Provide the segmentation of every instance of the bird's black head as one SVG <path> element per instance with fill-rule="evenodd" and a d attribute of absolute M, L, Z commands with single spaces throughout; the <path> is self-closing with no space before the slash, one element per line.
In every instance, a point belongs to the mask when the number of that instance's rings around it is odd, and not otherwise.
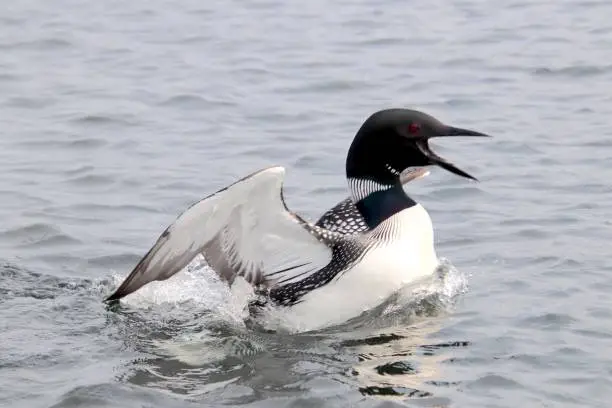
<path fill-rule="evenodd" d="M 485 137 L 489 135 L 478 132 L 446 125 L 433 117 L 422 112 L 406 109 L 389 109 L 377 112 L 370 116 L 364 123 L 358 132 L 349 150 L 346 166 L 347 178 L 369 179 L 381 184 L 395 184 L 401 172 L 407 168 L 433 165 L 437 165 L 455 174 L 471 179 L 477 179 L 432 151 L 428 144 L 429 139 L 435 137 L 458 136 L 476 136 Z"/>

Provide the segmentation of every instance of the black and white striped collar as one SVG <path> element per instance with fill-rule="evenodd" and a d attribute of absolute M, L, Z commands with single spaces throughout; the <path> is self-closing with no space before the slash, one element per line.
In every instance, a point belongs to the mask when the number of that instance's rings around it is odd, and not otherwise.
<path fill-rule="evenodd" d="M 402 184 L 399 178 L 399 172 L 397 172 L 398 176 L 394 183 L 383 183 L 367 178 L 349 177 L 348 182 L 351 198 L 370 229 L 375 228 L 383 221 L 397 213 L 416 204 L 404 191 Z"/>
<path fill-rule="evenodd" d="M 370 179 L 358 178 L 348 178 L 349 189 L 351 196 L 352 200 L 356 203 L 364 199 L 370 195 L 374 193 L 388 190 L 394 188 L 396 184 L 384 184 Z"/>

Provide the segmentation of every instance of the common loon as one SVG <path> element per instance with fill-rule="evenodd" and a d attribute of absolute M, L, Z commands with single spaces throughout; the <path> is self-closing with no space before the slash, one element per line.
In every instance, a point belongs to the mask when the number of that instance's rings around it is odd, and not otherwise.
<path fill-rule="evenodd" d="M 289 308 L 299 316 L 310 315 L 317 326 L 341 323 L 378 304 L 406 284 L 431 275 L 439 263 L 434 247 L 432 223 L 427 211 L 404 192 L 403 184 L 426 175 L 425 166 L 436 165 L 465 178 L 477 179 L 431 151 L 428 144 L 429 138 L 453 136 L 489 136 L 483 133 L 445 125 L 435 118 L 420 111 L 405 109 L 385 109 L 372 114 L 357 132 L 347 154 L 346 171 L 350 196 L 327 212 L 314 224 L 291 212 L 285 204 L 282 187 L 285 173 L 284 167 L 271 167 L 258 171 L 205 198 L 188 208 L 161 235 L 156 242 L 107 301 L 118 300 L 153 281 L 168 279 L 188 265 L 200 253 L 211 268 L 231 285 L 237 277 L 242 277 L 271 303 Z"/>

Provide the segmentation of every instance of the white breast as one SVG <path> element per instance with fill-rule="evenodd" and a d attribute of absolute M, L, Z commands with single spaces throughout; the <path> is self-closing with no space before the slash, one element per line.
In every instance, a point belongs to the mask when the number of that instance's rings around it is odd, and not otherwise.
<path fill-rule="evenodd" d="M 388 239 L 382 241 L 367 252 L 360 262 L 328 284 L 305 295 L 300 302 L 282 313 L 289 314 L 282 320 L 289 320 L 299 331 L 312 330 L 344 322 L 381 303 L 392 294 L 404 286 L 431 275 L 439 264 L 433 244 L 433 227 L 428 212 L 418 204 L 396 214 L 383 222 L 369 234 L 377 235 L 383 230 L 389 231 Z"/>

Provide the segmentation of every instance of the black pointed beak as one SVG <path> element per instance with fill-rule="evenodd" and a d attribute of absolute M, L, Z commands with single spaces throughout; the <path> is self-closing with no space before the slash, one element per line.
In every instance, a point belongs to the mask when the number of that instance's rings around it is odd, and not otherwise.
<path fill-rule="evenodd" d="M 422 153 L 433 163 L 457 175 L 476 181 L 479 180 L 477 178 L 462 170 L 447 160 L 439 156 L 431 150 L 428 144 L 428 138 L 416 143 L 417 144 Z M 492 137 L 488 135 L 480 132 L 471 130 L 448 126 L 445 126 L 439 133 L 431 137 L 445 137 L 456 136 L 479 137 Z"/>
<path fill-rule="evenodd" d="M 457 136 L 476 137 L 491 137 L 491 136 L 483 133 L 467 129 L 459 128 L 450 126 L 446 126 L 445 128 L 437 137 Z"/>

